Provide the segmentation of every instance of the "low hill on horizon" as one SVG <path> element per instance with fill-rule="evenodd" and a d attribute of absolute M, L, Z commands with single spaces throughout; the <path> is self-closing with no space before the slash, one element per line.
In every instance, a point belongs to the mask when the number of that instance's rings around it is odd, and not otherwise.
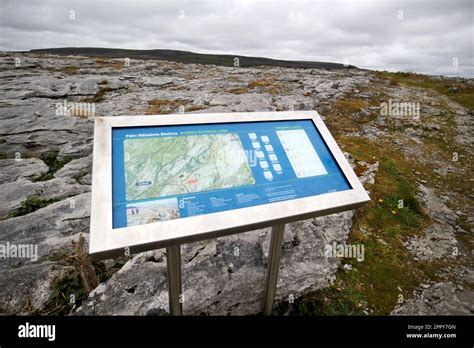
<path fill-rule="evenodd" d="M 69 55 L 75 55 L 99 57 L 114 58 L 149 59 L 164 60 L 189 64 L 210 64 L 224 66 L 234 66 L 234 59 L 239 57 L 239 67 L 273 66 L 291 68 L 324 69 L 359 69 L 352 65 L 346 65 L 338 63 L 326 62 L 299 61 L 283 60 L 260 57 L 253 57 L 238 55 L 208 54 L 204 54 L 178 50 L 162 49 L 142 50 L 110 48 L 78 47 L 63 47 L 61 48 L 54 48 L 36 49 L 24 52 L 44 54 Z"/>

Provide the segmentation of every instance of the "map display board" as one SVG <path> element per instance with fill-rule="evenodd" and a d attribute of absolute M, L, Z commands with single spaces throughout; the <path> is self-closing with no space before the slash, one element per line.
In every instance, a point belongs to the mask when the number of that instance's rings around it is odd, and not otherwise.
<path fill-rule="evenodd" d="M 96 260 L 193 242 L 289 223 L 357 208 L 366 204 L 370 198 L 317 111 L 293 111 L 271 112 L 208 113 L 95 117 L 94 132 L 89 253 Z"/>
<path fill-rule="evenodd" d="M 247 122 L 112 128 L 112 179 L 113 229 L 140 225 L 226 211 L 353 189 L 352 188 L 312 120 L 302 120 Z"/>

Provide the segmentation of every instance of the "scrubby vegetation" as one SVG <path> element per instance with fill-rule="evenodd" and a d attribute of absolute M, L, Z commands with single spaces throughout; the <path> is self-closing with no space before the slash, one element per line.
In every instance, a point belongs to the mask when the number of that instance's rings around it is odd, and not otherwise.
<path fill-rule="evenodd" d="M 318 315 L 361 315 L 371 313 L 380 315 L 389 313 L 397 303 L 400 295 L 406 298 L 421 281 L 432 274 L 430 264 L 423 267 L 415 263 L 403 244 L 403 238 L 420 233 L 422 226 L 429 225 L 429 219 L 425 214 L 416 196 L 416 189 L 410 163 L 406 162 L 400 154 L 389 151 L 375 143 L 357 138 L 345 138 L 342 142 L 346 145 L 345 149 L 358 159 L 372 163 L 379 160 L 380 165 L 375 184 L 369 186 L 372 200 L 368 205 L 358 210 L 355 216 L 352 231 L 347 243 L 352 245 L 363 244 L 365 249 L 364 262 L 359 262 L 355 259 L 344 259 L 343 263 L 351 265 L 353 270 L 348 272 L 341 268 L 338 272 L 336 280 L 329 288 L 311 293 L 296 301 L 292 306 L 293 313 L 303 315 L 309 314 Z M 277 310 L 280 312 L 288 310 L 289 303 L 285 303 Z"/>
<path fill-rule="evenodd" d="M 74 66 L 69 66 L 58 70 L 68 75 L 77 75 L 79 72 L 79 68 Z"/>
<path fill-rule="evenodd" d="M 288 312 L 298 315 L 365 315 L 370 314 L 385 315 L 390 313 L 397 304 L 411 297 L 413 291 L 419 284 L 428 280 L 440 281 L 438 270 L 449 265 L 454 261 L 446 259 L 424 261 L 416 260 L 403 243 L 411 237 L 421 235 L 433 222 L 425 212 L 418 198 L 418 183 L 421 176 L 438 189 L 453 192 L 471 192 L 473 183 L 466 176 L 451 172 L 444 177 L 436 172 L 431 162 L 410 160 L 393 144 L 398 141 L 397 134 L 409 125 L 402 122 L 397 126 L 390 118 L 382 129 L 388 133 L 371 140 L 356 135 L 364 125 L 380 117 L 379 107 L 381 102 L 390 98 L 375 84 L 371 90 L 365 86 L 363 92 L 370 92 L 375 96 L 360 98 L 356 95 L 340 99 L 332 103 L 326 115 L 326 123 L 339 144 L 357 160 L 370 163 L 379 162 L 379 170 L 374 184 L 366 187 L 370 192 L 371 202 L 356 212 L 348 241 L 349 245 L 364 244 L 365 256 L 363 263 L 353 259 L 342 259 L 334 283 L 328 288 L 307 294 L 291 303 L 286 301 L 277 306 L 276 313 L 281 314 Z M 378 84 L 387 81 L 395 88 L 403 86 L 416 87 L 444 95 L 473 112 L 474 88 L 461 80 L 441 79 L 415 74 L 377 72 Z M 424 154 L 433 156 L 439 160 L 456 165 L 452 160 L 453 150 L 462 154 L 468 150 L 459 148 L 454 140 L 457 133 L 457 126 L 452 113 L 442 111 L 439 120 L 423 113 L 423 122 L 420 126 L 429 130 L 422 133 L 423 143 L 416 144 Z M 472 229 L 466 218 L 459 218 L 456 224 L 469 233 Z M 436 123 L 436 136 L 432 136 L 429 129 L 431 121 Z M 464 160 L 463 164 L 464 170 L 472 169 L 472 162 Z M 366 168 L 357 166 L 355 170 L 359 176 Z M 348 265 L 349 271 L 343 268 L 344 263 Z M 446 107 L 441 101 L 440 108 Z M 460 201 L 460 205 L 469 203 Z"/>
<path fill-rule="evenodd" d="M 180 104 L 178 101 L 174 100 L 169 100 L 156 98 L 148 101 L 148 103 L 149 107 L 145 110 L 146 115 L 161 114 L 168 114 L 173 112 L 178 108 Z"/>
<path fill-rule="evenodd" d="M 123 58 L 121 59 L 111 59 L 99 58 L 95 60 L 95 62 L 100 68 L 104 68 L 121 69 L 125 67 L 125 62 Z"/>
<path fill-rule="evenodd" d="M 241 94 L 254 92 L 261 93 L 268 93 L 274 95 L 284 95 L 289 94 L 288 88 L 285 88 L 284 84 L 278 81 L 272 77 L 267 77 L 269 78 L 255 80 L 248 83 L 247 85 L 233 88 L 227 90 L 228 93 L 237 94 Z"/>
<path fill-rule="evenodd" d="M 60 169 L 66 164 L 72 160 L 72 158 L 58 159 L 58 152 L 48 152 L 41 155 L 40 154 L 40 158 L 49 168 L 48 172 L 43 174 L 32 181 L 45 181 L 49 180 L 53 178 L 55 173 Z"/>
<path fill-rule="evenodd" d="M 47 304 L 44 308 L 34 314 L 47 315 L 66 315 L 70 313 L 82 303 L 93 289 L 106 280 L 125 263 L 125 259 L 117 259 L 114 267 L 105 268 L 104 263 L 92 261 L 87 250 L 84 237 L 81 235 L 78 241 L 71 242 L 70 248 L 58 252 L 51 257 L 51 261 L 57 261 L 62 268 L 62 272 L 53 281 L 51 285 L 51 296 Z"/>
<path fill-rule="evenodd" d="M 8 216 L 8 218 L 16 217 L 28 214 L 47 206 L 59 200 L 54 199 L 46 199 L 42 198 L 38 193 L 34 195 L 29 197 L 21 203 L 21 207 L 12 212 Z"/>
<path fill-rule="evenodd" d="M 82 102 L 93 103 L 98 103 L 102 102 L 105 98 L 106 93 L 112 91 L 113 89 L 108 86 L 108 83 L 100 83 L 100 86 L 94 96 L 90 97 L 86 97 L 81 100 Z"/>
<path fill-rule="evenodd" d="M 376 76 L 381 79 L 388 79 L 392 85 L 396 86 L 403 85 L 433 90 L 448 97 L 454 101 L 460 104 L 472 112 L 474 112 L 474 85 L 466 83 L 466 80 L 460 79 L 451 79 L 440 77 L 436 77 L 414 73 L 402 72 L 393 73 L 384 71 L 376 71 Z"/>

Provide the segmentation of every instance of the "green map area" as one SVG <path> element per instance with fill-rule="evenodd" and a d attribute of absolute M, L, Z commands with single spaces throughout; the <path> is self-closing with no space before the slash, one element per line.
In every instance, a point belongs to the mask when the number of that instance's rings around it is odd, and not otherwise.
<path fill-rule="evenodd" d="M 221 189 L 256 184 L 254 179 L 243 148 L 237 133 L 228 133 L 224 134 L 198 135 L 155 138 L 133 139 L 124 140 L 125 177 L 127 201 Z"/>

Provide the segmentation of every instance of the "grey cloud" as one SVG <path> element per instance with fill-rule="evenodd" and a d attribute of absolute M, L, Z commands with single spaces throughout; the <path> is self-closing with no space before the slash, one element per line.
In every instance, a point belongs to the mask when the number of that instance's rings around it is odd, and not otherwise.
<path fill-rule="evenodd" d="M 76 46 L 116 47 L 142 49 L 164 48 L 189 50 L 204 53 L 224 53 L 288 59 L 342 62 L 347 58 L 351 64 L 364 68 L 412 71 L 435 74 L 474 76 L 473 47 L 473 2 L 469 0 L 399 1 L 368 0 L 304 1 L 137 1 L 88 0 L 73 1 L 46 0 L 42 1 L 2 1 L 0 5 L 0 50 L 27 50 L 36 48 Z M 453 59 L 458 59 L 459 67 L 452 66 Z M 70 10 L 75 11 L 75 19 L 70 19 Z M 179 18 L 180 11 L 184 11 L 184 18 Z"/>

